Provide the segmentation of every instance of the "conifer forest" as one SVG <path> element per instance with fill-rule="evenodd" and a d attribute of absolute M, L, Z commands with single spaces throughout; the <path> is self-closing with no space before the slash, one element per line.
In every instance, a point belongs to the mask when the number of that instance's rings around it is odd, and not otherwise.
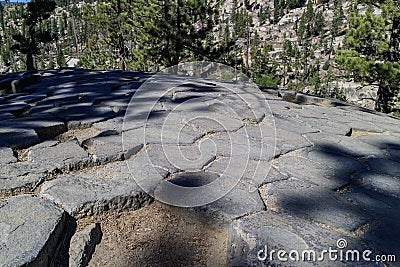
<path fill-rule="evenodd" d="M 399 114 L 400 107 L 400 0 L 271 0 L 267 1 L 255 0 L 106 0 L 32 0 L 25 2 L 3 1 L 0 5 L 0 71 L 4 73 L 70 67 L 129 70 L 155 71 L 187 61 L 210 61 L 222 63 L 238 69 L 259 85 L 270 88 L 286 88 L 307 93 L 356 103 L 386 113 Z"/>

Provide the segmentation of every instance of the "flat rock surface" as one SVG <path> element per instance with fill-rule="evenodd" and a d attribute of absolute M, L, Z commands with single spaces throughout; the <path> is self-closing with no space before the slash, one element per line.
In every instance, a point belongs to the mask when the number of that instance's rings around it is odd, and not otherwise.
<path fill-rule="evenodd" d="M 30 195 L 23 195 L 10 198 L 0 202 L 0 261 L 2 266 L 24 266 L 30 264 L 34 266 L 45 266 L 50 264 L 52 254 L 55 250 L 63 230 L 63 225 L 65 221 L 65 215 L 63 210 L 55 206 L 52 202 Z"/>
<path fill-rule="evenodd" d="M 287 253 L 282 257 L 287 259 L 283 262 L 287 266 L 349 266 L 348 262 L 339 260 L 338 253 L 336 260 L 329 260 L 328 253 L 321 258 L 321 250 L 338 249 L 337 240 L 345 240 L 347 246 L 355 250 L 363 251 L 369 248 L 361 244 L 353 237 L 331 229 L 325 229 L 309 221 L 300 219 L 289 215 L 284 215 L 270 211 L 265 211 L 237 220 L 232 223 L 228 238 L 230 246 L 228 252 L 228 266 L 264 266 L 261 264 L 283 264 L 277 257 L 277 250 L 283 250 Z M 290 259 L 289 254 L 293 249 L 300 254 L 299 259 L 305 255 L 305 260 L 297 260 L 294 253 Z M 309 254 L 303 254 L 303 251 L 315 251 L 314 258 L 309 258 Z M 356 266 L 369 266 L 369 262 L 358 261 Z"/>
<path fill-rule="evenodd" d="M 108 213 L 133 212 L 148 216 L 145 209 L 160 202 L 181 207 L 193 215 L 229 229 L 229 238 L 222 242 L 224 249 L 212 247 L 208 255 L 225 253 L 229 265 L 235 266 L 267 264 L 257 260 L 257 253 L 265 244 L 275 249 L 327 249 L 335 246 L 340 237 L 346 239 L 348 249 L 371 249 L 372 254 L 399 255 L 400 225 L 400 119 L 346 104 L 337 105 L 329 100 L 282 90 L 265 92 L 248 83 L 173 75 L 156 75 L 140 72 L 66 69 L 40 71 L 41 82 L 28 87 L 28 92 L 3 96 L 0 100 L 0 187 L 0 266 L 18 266 L 30 263 L 47 265 L 57 247 L 72 241 L 64 236 L 69 228 L 64 225 L 65 216 L 78 222 L 94 216 L 101 218 Z M 134 262 L 150 263 L 149 254 L 163 248 L 162 240 L 153 233 L 148 241 L 145 237 L 147 230 L 141 228 L 139 235 L 143 239 L 132 248 L 137 259 L 143 254 L 147 260 Z M 317 263 L 297 262 L 291 266 L 343 266 L 357 263 L 325 260 Z M 114 258 L 101 259 L 107 250 L 101 242 L 98 246 L 102 253 L 94 251 L 95 262 L 113 265 L 122 261 Z M 170 258 L 167 262 L 206 263 L 206 259 L 193 255 L 193 262 Z M 157 242 L 150 251 L 138 250 L 140 243 Z M 275 259 L 269 263 L 284 266 L 291 265 Z M 188 238 L 193 242 L 202 242 L 200 236 Z M 179 232 L 186 237 L 194 231 L 189 230 Z M 128 240 L 132 229 L 121 235 Z M 397 266 L 388 259 L 385 266 Z M 105 242 L 118 242 L 106 236 Z M 165 224 L 167 228 L 176 230 L 176 226 Z M 361 266 L 371 266 L 364 262 L 359 262 Z M 179 250 L 179 257 L 186 255 Z M 189 243 L 184 237 L 182 244 Z"/>
<path fill-rule="evenodd" d="M 52 165 L 59 170 L 63 172 L 67 171 L 78 170 L 90 166 L 91 160 L 88 153 L 80 146 L 76 140 L 69 141 L 60 143 L 52 141 L 47 141 L 40 144 L 32 147 L 28 149 L 28 161 L 40 164 Z"/>
<path fill-rule="evenodd" d="M 17 161 L 17 158 L 15 158 L 12 148 L 2 147 L 0 149 L 0 164 L 4 164 L 13 163 Z"/>
<path fill-rule="evenodd" d="M 40 183 L 44 181 L 46 177 L 50 174 L 48 170 L 52 170 L 52 167 L 45 164 L 41 164 L 24 162 L 16 162 L 9 164 L 0 164 L 0 196 L 11 195 L 21 193 L 28 193 L 33 192 Z"/>

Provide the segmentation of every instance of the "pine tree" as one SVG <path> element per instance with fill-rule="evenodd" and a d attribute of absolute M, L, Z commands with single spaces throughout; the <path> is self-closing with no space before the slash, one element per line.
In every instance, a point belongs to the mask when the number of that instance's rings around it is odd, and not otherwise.
<path fill-rule="evenodd" d="M 272 45 L 268 43 L 262 43 L 254 39 L 254 42 L 251 51 L 251 57 L 252 59 L 250 75 L 253 80 L 258 84 L 264 86 L 277 88 L 280 82 L 280 77 L 276 75 L 278 63 L 273 59 L 269 56 L 269 52 L 273 51 Z"/>
<path fill-rule="evenodd" d="M 290 41 L 286 39 L 284 40 L 283 49 L 281 53 L 280 52 L 280 57 L 283 67 L 283 85 L 285 86 L 287 82 L 286 83 L 286 79 L 288 75 L 292 70 L 292 59 L 295 55 L 295 52 L 291 41 Z"/>
<path fill-rule="evenodd" d="M 66 62 L 62 46 L 57 46 L 57 54 L 56 61 L 59 68 L 65 67 L 66 66 Z"/>
<path fill-rule="evenodd" d="M 320 11 L 315 15 L 313 28 L 312 31 L 312 32 L 314 36 L 318 36 L 322 34 L 323 33 L 323 29 L 325 26 L 325 21 L 324 17 L 323 12 Z"/>
<path fill-rule="evenodd" d="M 374 15 L 374 7 L 370 3 L 365 14 L 361 15 L 356 12 L 352 12 L 350 20 L 350 28 L 346 36 L 344 45 L 344 49 L 339 50 L 335 60 L 346 69 L 351 72 L 356 80 L 371 82 L 378 82 L 379 86 L 375 109 L 387 113 L 393 111 L 390 102 L 399 90 L 400 80 L 400 64 L 396 57 L 391 55 L 390 42 L 393 38 L 389 36 L 386 29 L 389 25 L 393 26 L 394 19 L 399 16 L 399 12 L 393 4 L 393 1 L 386 1 L 381 6 L 384 12 L 381 16 Z M 393 34 L 393 28 L 389 34 Z"/>
<path fill-rule="evenodd" d="M 42 29 L 40 27 L 41 22 L 48 19 L 55 8 L 55 2 L 51 0 L 33 0 L 27 4 L 27 12 L 26 14 L 21 11 L 24 18 L 24 24 L 27 28 L 27 36 L 23 33 L 16 34 L 12 36 L 16 43 L 12 47 L 13 50 L 18 51 L 26 55 L 26 70 L 30 71 L 35 69 L 34 65 L 33 56 L 34 55 L 39 53 L 39 43 L 45 43 L 50 42 L 53 38 L 50 32 Z"/>
<path fill-rule="evenodd" d="M 342 0 L 335 0 L 334 3 L 334 16 L 332 22 L 331 30 L 331 34 L 329 50 L 329 60 L 333 51 L 333 42 L 335 37 L 339 36 L 340 29 L 342 21 L 344 17 L 343 7 L 342 2 Z"/>
<path fill-rule="evenodd" d="M 144 1 L 135 1 L 136 6 L 135 11 L 138 20 L 135 29 L 136 35 L 140 37 L 141 41 L 138 45 L 138 50 L 134 52 L 136 57 L 142 57 L 147 54 L 147 60 L 150 60 L 154 64 L 168 67 L 176 65 L 181 62 L 193 58 L 195 54 L 197 58 L 201 58 L 207 60 L 212 60 L 220 56 L 220 49 L 212 49 L 219 45 L 206 45 L 205 41 L 213 29 L 217 15 L 218 9 L 211 1 L 205 0 L 198 1 L 192 0 L 168 0 L 162 1 L 158 0 Z"/>
<path fill-rule="evenodd" d="M 0 23 L 1 25 L 0 26 L 3 33 L 6 29 L 5 22 L 4 12 L 5 14 L 4 9 L 4 7 L 2 3 L 0 3 Z"/>
<path fill-rule="evenodd" d="M 285 2 L 285 0 L 274 0 L 274 18 L 273 22 L 274 24 L 278 23 L 280 19 L 281 19 L 284 14 Z"/>
<path fill-rule="evenodd" d="M 260 6 L 260 8 L 257 14 L 260 26 L 261 25 L 262 25 L 266 23 L 268 17 L 268 13 L 264 10 L 263 6 Z"/>
<path fill-rule="evenodd" d="M 232 67 L 236 68 L 237 65 L 241 63 L 241 57 L 238 57 L 239 53 L 239 47 L 237 44 L 237 39 L 234 39 L 234 34 L 231 33 L 230 26 L 230 22 L 228 17 L 225 22 L 221 25 L 221 38 L 219 38 L 218 46 L 217 50 L 219 51 L 219 55 L 216 57 L 216 61 Z"/>
<path fill-rule="evenodd" d="M 94 7 L 90 6 L 86 6 L 84 11 L 85 15 L 84 17 L 87 22 L 83 31 L 82 35 L 86 35 L 86 33 L 90 33 L 86 44 L 85 53 L 81 59 L 81 62 L 89 62 L 94 60 L 96 66 L 102 68 L 120 69 L 124 70 L 130 59 L 126 42 L 132 37 L 131 30 L 133 27 L 132 1 L 128 0 L 114 0 L 99 2 Z"/>

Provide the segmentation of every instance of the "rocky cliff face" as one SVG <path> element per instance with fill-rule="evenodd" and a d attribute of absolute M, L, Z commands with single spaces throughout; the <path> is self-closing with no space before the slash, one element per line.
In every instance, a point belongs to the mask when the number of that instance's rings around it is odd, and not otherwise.
<path fill-rule="evenodd" d="M 226 259 L 217 264 L 234 266 L 288 263 L 261 257 L 260 250 L 311 250 L 319 252 L 330 247 L 363 251 L 371 250 L 370 258 L 380 255 L 399 255 L 400 147 L 400 121 L 393 117 L 344 103 L 284 90 L 270 90 L 262 92 L 249 83 L 195 77 L 170 75 L 153 76 L 148 73 L 134 72 L 75 70 L 39 71 L 42 81 L 26 88 L 18 94 L 9 94 L 0 98 L 0 171 L 0 266 L 44 266 L 52 263 L 55 253 L 72 265 L 88 261 L 87 251 L 92 253 L 101 236 L 98 226 L 89 227 L 71 238 L 71 222 L 79 222 L 92 216 L 128 210 L 140 210 L 159 201 L 186 208 L 181 212 L 193 212 L 200 218 L 209 218 L 209 223 L 221 226 L 228 234 Z M 365 259 L 355 263 L 351 259 L 334 262 L 325 257 L 317 266 L 371 266 Z M 182 244 L 170 244 L 165 257 Z M 163 247 L 163 239 L 156 239 L 157 248 Z M 396 266 L 390 258 L 386 258 L 385 265 Z M 192 266 L 199 263 L 188 261 L 183 264 Z M 150 261 L 144 248 L 141 255 Z M 215 255 L 215 247 L 206 253 Z M 190 230 L 180 229 L 180 235 Z M 172 256 L 168 259 L 183 261 Z M 295 266 L 305 263 L 291 262 Z M 146 241 L 139 246 L 146 248 Z"/>
<path fill-rule="evenodd" d="M 336 51 L 342 47 L 346 32 L 349 26 L 349 17 L 355 1 L 313 1 L 313 15 L 319 14 L 323 18 L 320 31 L 307 40 L 302 38 L 299 33 L 302 15 L 307 12 L 307 1 L 300 2 L 299 7 L 284 7 L 277 18 L 275 14 L 278 1 L 236 1 L 226 1 L 223 6 L 224 18 L 232 19 L 233 6 L 237 6 L 237 12 L 242 9 L 251 17 L 253 26 L 249 32 L 251 37 L 258 35 L 261 41 L 273 45 L 273 51 L 269 52 L 270 57 L 278 62 L 277 74 L 284 76 L 279 86 L 308 93 L 319 94 L 311 84 L 300 85 L 298 79 L 303 70 L 297 70 L 294 66 L 298 60 L 295 55 L 289 56 L 285 50 L 285 43 L 289 42 L 302 53 L 306 50 L 312 51 L 306 59 L 308 66 L 314 65 L 318 70 L 318 78 L 322 84 L 317 85 L 326 89 L 325 95 L 341 99 L 363 107 L 374 108 L 378 86 L 374 84 L 356 82 L 345 73 L 335 62 Z M 251 63 L 251 55 L 247 55 L 246 48 L 249 41 L 246 37 L 239 40 L 243 48 L 242 56 L 245 61 L 248 56 Z M 338 10 L 339 7 L 343 10 L 337 29 L 333 29 Z M 367 5 L 358 5 L 359 14 L 365 13 Z M 292 70 L 287 70 L 287 65 L 292 64 Z M 381 11 L 377 10 L 375 14 L 379 15 Z"/>

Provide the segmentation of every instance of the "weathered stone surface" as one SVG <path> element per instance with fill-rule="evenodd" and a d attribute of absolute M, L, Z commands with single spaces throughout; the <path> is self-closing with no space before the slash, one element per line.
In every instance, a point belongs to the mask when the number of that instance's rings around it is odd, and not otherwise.
<path fill-rule="evenodd" d="M 112 119 L 96 123 L 93 124 L 93 127 L 101 131 L 113 131 L 117 134 L 121 133 L 122 131 L 124 119 L 124 117 L 117 117 Z"/>
<path fill-rule="evenodd" d="M 5 144 L 6 146 L 15 147 L 27 147 L 40 142 L 47 139 L 52 138 L 66 131 L 66 127 L 64 123 L 58 120 L 51 116 L 45 115 L 47 116 L 32 116 L 20 118 L 13 120 L 8 120 L 0 121 L 0 133 L 1 139 Z"/>
<path fill-rule="evenodd" d="M 7 196 L 16 194 L 21 193 L 26 193 L 33 192 L 37 187 L 40 183 L 44 181 L 44 175 L 33 173 L 28 173 L 26 174 L 13 177 L 8 177 L 0 179 L 0 196 Z"/>
<path fill-rule="evenodd" d="M 389 157 L 387 157 L 391 160 L 395 161 L 400 162 L 400 150 L 398 149 L 388 149 Z"/>
<path fill-rule="evenodd" d="M 41 100 L 47 97 L 47 95 L 45 94 L 39 93 L 35 93 L 33 94 L 22 96 L 17 97 L 12 100 L 12 102 L 24 102 L 30 104 L 28 103 L 33 103 Z"/>
<path fill-rule="evenodd" d="M 381 149 L 400 149 L 400 145 L 398 142 L 400 135 L 390 134 L 377 134 L 372 133 L 370 134 L 362 135 L 356 138 L 357 139 L 361 141 Z"/>
<path fill-rule="evenodd" d="M 33 128 L 41 141 L 43 141 L 54 137 L 66 131 L 67 130 L 66 126 L 63 122 L 58 120 L 52 116 L 29 116 L 28 118 L 15 121 L 16 125 L 20 124 L 25 127 Z"/>
<path fill-rule="evenodd" d="M 347 155 L 355 157 L 360 157 L 375 158 L 384 157 L 385 155 L 384 151 L 375 146 L 365 143 L 355 138 L 344 136 L 334 135 L 336 136 L 331 135 L 327 133 L 309 133 L 304 135 L 315 147 L 321 150 L 329 151 L 333 153 Z"/>
<path fill-rule="evenodd" d="M 11 195 L 16 193 L 27 192 L 31 192 L 47 177 L 48 173 L 47 169 L 51 169 L 46 165 L 37 164 L 33 164 L 26 162 L 18 162 L 10 164 L 0 164 L 0 196 Z"/>
<path fill-rule="evenodd" d="M 145 153 L 149 160 L 153 165 L 163 169 L 167 170 L 172 173 L 179 170 L 192 171 L 196 171 L 201 170 L 214 160 L 216 155 L 212 148 L 204 146 L 199 147 L 195 145 L 172 145 L 168 144 L 164 145 L 154 145 L 156 144 L 147 146 Z"/>
<path fill-rule="evenodd" d="M 275 155 L 275 140 L 268 140 L 271 142 L 267 143 L 267 140 L 257 141 L 246 138 L 243 134 L 227 133 L 218 133 L 214 135 L 204 136 L 199 142 L 201 146 L 208 147 L 213 147 L 212 149 L 217 156 L 222 157 L 241 157 L 245 160 L 255 160 L 268 161 L 272 159 Z"/>
<path fill-rule="evenodd" d="M 7 104 L 0 106 L 0 112 L 3 113 L 12 113 L 12 114 L 17 116 L 20 115 L 26 111 L 30 108 L 30 105 L 27 104 L 23 102 L 17 102 L 13 103 Z"/>
<path fill-rule="evenodd" d="M 9 77 L 11 78 L 2 78 L 0 81 L 0 90 L 4 91 L 4 93 L 10 93 L 11 91 L 11 82 L 13 81 L 13 77 Z"/>
<path fill-rule="evenodd" d="M 93 123 L 99 122 L 116 116 L 116 113 L 113 112 L 111 108 L 107 107 L 86 106 L 80 107 L 76 107 L 76 105 L 73 105 L 65 111 L 56 114 L 55 116 L 62 120 L 67 121 L 67 129 L 79 129 L 86 128 L 90 127 Z"/>
<path fill-rule="evenodd" d="M 110 100 L 102 102 L 101 101 L 101 106 L 103 106 L 111 108 L 114 113 L 118 114 L 122 114 L 126 111 L 128 104 L 128 99 L 122 99 L 120 100 Z"/>
<path fill-rule="evenodd" d="M 79 146 L 78 140 L 71 140 L 71 141 L 60 143 L 53 141 L 47 141 L 35 146 L 29 148 L 28 157 L 28 161 L 37 163 L 49 165 L 62 171 L 68 171 L 77 170 L 93 165 L 92 159 L 90 158 L 88 154 L 83 148 Z"/>
<path fill-rule="evenodd" d="M 109 181 L 99 180 L 92 177 L 83 176 L 74 176 L 69 175 L 62 176 L 55 180 L 47 182 L 42 186 L 41 192 L 41 196 L 53 201 L 59 205 L 65 210 L 73 216 L 77 218 L 99 214 L 109 211 L 122 211 L 128 209 L 137 209 L 151 202 L 151 197 L 141 191 L 139 187 L 132 181 L 131 182 Z"/>
<path fill-rule="evenodd" d="M 327 166 L 336 170 L 339 170 L 345 173 L 353 173 L 362 170 L 364 167 L 360 162 L 351 157 L 332 153 L 328 151 L 312 149 L 304 153 L 308 159 L 323 165 Z"/>
<path fill-rule="evenodd" d="M 400 177 L 400 165 L 398 162 L 390 160 L 382 159 L 372 159 L 368 161 L 368 166 L 373 170 L 377 172 L 388 174 L 396 177 Z"/>
<path fill-rule="evenodd" d="M 109 162 L 120 160 L 128 159 L 142 149 L 144 140 L 140 140 L 140 135 L 135 132 L 126 132 L 123 139 L 121 135 L 98 136 L 84 141 L 82 145 L 92 155 L 95 162 L 102 164 Z"/>
<path fill-rule="evenodd" d="M 360 118 L 360 120 L 355 120 L 349 123 L 350 127 L 354 129 L 362 130 L 368 132 L 373 132 L 380 133 L 384 131 L 381 127 L 373 123 L 373 121 L 366 121 L 365 118 L 365 114 L 363 114 L 364 118 Z"/>
<path fill-rule="evenodd" d="M 1 145 L 13 148 L 22 148 L 27 147 L 40 142 L 40 140 L 35 130 L 31 129 L 12 128 L 7 126 L 0 125 L 0 141 Z"/>
<path fill-rule="evenodd" d="M 190 120 L 189 119 L 187 123 L 198 129 L 203 132 L 214 132 L 233 131 L 237 130 L 244 125 L 239 119 L 234 119 L 216 114 L 211 113 L 206 116 L 199 116 L 197 119 L 196 116 L 189 116 Z"/>
<path fill-rule="evenodd" d="M 49 104 L 47 105 L 38 105 L 31 108 L 29 112 L 32 115 L 42 115 L 44 114 L 55 115 L 61 112 L 65 112 L 65 108 Z"/>
<path fill-rule="evenodd" d="M 347 248 L 362 251 L 368 248 L 363 245 L 356 239 L 350 236 L 332 229 L 325 229 L 309 221 L 287 215 L 278 214 L 271 211 L 265 211 L 233 221 L 229 231 L 228 244 L 228 266 L 265 266 L 269 264 L 274 264 L 277 266 L 346 266 L 352 262 L 330 261 L 327 253 L 324 256 L 323 261 L 298 261 L 289 259 L 289 253 L 293 250 L 298 250 L 300 260 L 304 250 L 313 250 L 316 254 L 316 259 L 320 257 L 322 250 L 337 249 L 337 241 L 344 238 L 347 242 Z M 287 255 L 282 255 L 289 261 L 280 261 L 277 256 L 277 250 L 285 250 Z M 265 255 L 265 246 L 267 246 L 267 257 L 265 261 L 258 260 L 258 252 L 262 259 Z M 369 266 L 370 262 L 356 262 L 357 266 Z M 270 260 L 271 250 L 275 250 L 273 254 L 272 260 Z M 308 259 L 308 254 L 305 254 L 305 259 Z M 295 254 L 292 254 L 292 258 L 296 258 Z"/>
<path fill-rule="evenodd" d="M 269 111 L 266 104 L 262 99 L 258 99 L 247 94 L 241 95 L 241 89 L 237 88 L 228 93 L 227 90 L 220 90 L 223 92 L 221 97 L 207 101 L 207 110 L 211 111 L 223 116 L 227 117 L 231 119 L 238 120 L 244 122 L 260 122 L 265 116 L 268 111 Z M 238 122 L 231 121 L 229 128 L 234 129 Z"/>
<path fill-rule="evenodd" d="M 288 153 L 288 152 L 311 146 L 311 143 L 305 138 L 299 134 L 279 129 L 277 129 L 276 134 L 275 140 L 276 142 L 275 150 L 276 150 L 274 154 L 276 155 L 280 155 Z"/>
<path fill-rule="evenodd" d="M 13 163 L 17 161 L 17 158 L 15 158 L 13 150 L 9 148 L 1 147 L 0 148 L 0 164 L 4 164 Z"/>
<path fill-rule="evenodd" d="M 314 128 L 306 124 L 302 123 L 302 121 L 297 118 L 284 117 L 280 114 L 274 112 L 281 112 L 279 111 L 275 111 L 273 108 L 274 114 L 273 112 L 274 116 L 275 125 L 277 129 L 281 129 L 290 132 L 292 132 L 300 134 L 313 133 L 318 132 L 318 128 Z M 297 125 L 294 128 L 293 125 Z"/>
<path fill-rule="evenodd" d="M 70 242 L 69 253 L 69 267 L 85 267 L 89 262 L 95 250 L 96 245 L 101 241 L 102 234 L 99 223 L 92 223 L 74 234 Z"/>
<path fill-rule="evenodd" d="M 206 168 L 207 171 L 226 175 L 234 178 L 241 181 L 249 186 L 248 190 L 256 191 L 259 186 L 265 183 L 276 181 L 284 179 L 287 179 L 287 176 L 283 175 L 273 168 L 269 162 L 265 161 L 260 161 L 250 160 L 246 161 L 242 158 L 238 157 L 228 158 L 224 157 L 219 159 L 215 161 Z"/>
<path fill-rule="evenodd" d="M 397 245 L 400 235 L 400 231 L 397 223 L 400 219 L 400 198 L 383 192 L 381 188 L 378 193 L 376 183 L 372 189 L 361 187 L 354 188 L 349 192 L 345 194 L 346 198 L 347 198 L 358 206 L 373 212 L 377 219 L 374 224 L 370 224 L 369 228 L 363 230 L 363 237 L 376 253 L 386 255 L 395 255 L 397 260 L 397 255 L 400 255 L 400 249 Z M 388 262 L 388 266 L 396 266 L 397 262 Z"/>
<path fill-rule="evenodd" d="M 2 112 L 4 113 L 0 114 L 0 121 L 5 120 L 14 119 L 15 117 L 14 115 L 8 112 Z"/>
<path fill-rule="evenodd" d="M 160 183 L 162 181 L 167 178 L 169 174 L 179 171 L 178 169 L 169 162 L 164 157 L 160 157 L 158 160 L 154 160 L 153 153 L 157 154 L 159 152 L 158 148 L 154 149 L 153 150 L 154 146 L 149 146 L 145 150 L 140 152 L 125 162 L 129 172 L 124 176 L 130 179 L 129 182 L 134 182 L 144 191 L 148 193 L 153 195 L 155 190 Z"/>
<path fill-rule="evenodd" d="M 168 144 L 193 144 L 197 140 L 203 135 L 202 133 L 182 124 L 174 124 L 172 125 L 166 124 L 161 126 L 157 125 L 152 125 L 137 129 L 132 131 L 141 131 L 139 134 L 141 135 L 146 143 L 153 143 L 159 144 L 157 143 Z M 128 136 L 129 132 L 123 134 Z"/>
<path fill-rule="evenodd" d="M 363 210 L 352 205 L 339 195 L 323 187 L 314 185 L 313 184 L 295 179 L 289 179 L 267 184 L 260 188 L 260 194 L 267 208 L 274 211 L 286 213 L 294 217 L 298 217 L 333 227 L 344 229 L 348 231 L 352 231 L 373 219 L 371 216 Z"/>
<path fill-rule="evenodd" d="M 274 161 L 273 165 L 282 173 L 296 178 L 300 180 L 307 181 L 314 184 L 331 189 L 336 189 L 342 187 L 350 182 L 352 169 L 348 170 L 334 169 L 330 167 L 322 165 L 306 158 L 301 157 L 297 156 L 285 156 L 281 157 Z"/>
<path fill-rule="evenodd" d="M 355 176 L 355 181 L 356 181 L 365 188 L 370 189 L 377 191 L 381 193 L 391 195 L 400 198 L 400 181 L 399 177 L 394 177 L 386 174 L 382 174 L 370 172 L 365 172 Z"/>
<path fill-rule="evenodd" d="M 152 198 L 148 195 L 144 193 L 132 178 L 125 162 L 117 162 L 106 165 L 104 168 L 95 168 L 73 175 L 64 175 L 54 180 L 46 182 L 42 185 L 40 195 L 53 201 L 58 204 L 69 213 L 73 216 L 78 218 L 102 213 L 113 210 L 137 209 L 151 202 Z"/>
<path fill-rule="evenodd" d="M 399 192 L 400 132 L 400 120 L 389 116 L 347 104 L 282 90 L 269 90 L 272 94 L 259 94 L 254 86 L 237 82 L 224 82 L 186 76 L 181 80 L 177 75 L 143 84 L 145 91 L 137 88 L 152 75 L 138 72 L 99 71 L 66 69 L 40 72 L 44 81 L 26 89 L 25 94 L 9 94 L 0 99 L 0 109 L 15 108 L 12 112 L 0 114 L 0 197 L 5 198 L 18 194 L 37 191 L 40 184 L 40 196 L 54 202 L 76 218 L 98 214 L 113 210 L 136 209 L 151 202 L 153 198 L 173 204 L 193 207 L 194 201 L 201 215 L 219 218 L 224 223 L 234 220 L 229 245 L 231 264 L 252 265 L 257 255 L 249 251 L 265 241 L 275 248 L 332 248 L 339 237 L 349 238 L 349 248 L 359 248 L 366 243 L 376 253 L 397 253 L 400 198 Z M 326 262 L 293 264 L 294 265 L 342 266 L 353 263 Z M 178 184 L 183 188 L 197 189 L 198 193 L 188 193 L 168 186 Z M 134 93 L 133 105 L 121 116 Z M 14 155 L 18 151 L 18 161 Z"/>
<path fill-rule="evenodd" d="M 64 212 L 49 201 L 29 195 L 17 196 L 0 202 L 0 266 L 48 266 L 51 262 L 53 254 L 63 230 L 65 220 L 65 216 Z"/>
<path fill-rule="evenodd" d="M 200 208 L 202 210 L 209 214 L 214 218 L 216 218 L 226 222 L 229 222 L 234 219 L 248 214 L 264 210 L 265 208 L 264 204 L 261 199 L 259 193 L 256 191 L 251 191 L 249 186 L 246 184 L 238 183 L 235 187 L 220 199 L 212 203 Z"/>
<path fill-rule="evenodd" d="M 78 93 L 76 89 L 72 88 L 64 88 L 63 91 L 57 90 L 59 91 L 53 92 L 52 91 L 51 96 L 47 97 L 47 98 L 40 101 L 36 104 L 36 107 L 40 108 L 41 107 L 48 107 L 46 106 L 53 107 L 64 107 L 66 104 L 71 103 L 83 103 L 83 101 L 78 101 Z"/>

